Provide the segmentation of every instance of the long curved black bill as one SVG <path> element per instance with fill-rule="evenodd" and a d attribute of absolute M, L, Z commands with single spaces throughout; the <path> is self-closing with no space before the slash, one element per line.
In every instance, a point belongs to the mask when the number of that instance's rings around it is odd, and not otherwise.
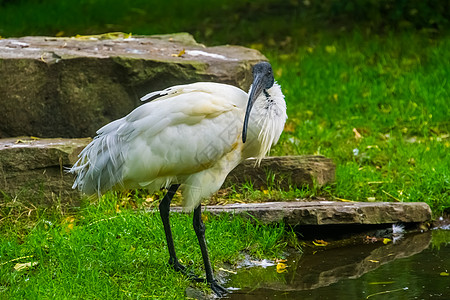
<path fill-rule="evenodd" d="M 248 122 L 251 110 L 255 101 L 263 91 L 263 76 L 258 74 L 259 75 L 255 75 L 254 79 L 250 93 L 246 110 L 246 112 L 243 125 L 242 138 L 243 143 L 247 142 L 246 141 L 247 136 Z"/>

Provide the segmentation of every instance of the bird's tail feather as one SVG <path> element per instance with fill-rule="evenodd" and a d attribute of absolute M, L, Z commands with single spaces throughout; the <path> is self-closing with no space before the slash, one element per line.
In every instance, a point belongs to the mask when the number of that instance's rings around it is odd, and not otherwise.
<path fill-rule="evenodd" d="M 162 96 L 171 94 L 173 89 L 172 88 L 168 88 L 166 89 L 161 91 L 157 91 L 149 93 L 140 98 L 141 101 L 145 101 L 152 100 L 158 97 L 158 96 Z"/>
<path fill-rule="evenodd" d="M 123 152 L 125 144 L 120 139 L 117 135 L 99 135 L 79 154 L 79 159 L 69 171 L 77 175 L 72 188 L 77 188 L 87 194 L 93 194 L 97 193 L 100 196 L 102 192 L 110 189 L 118 185 L 122 184 L 122 169 L 124 162 Z"/>

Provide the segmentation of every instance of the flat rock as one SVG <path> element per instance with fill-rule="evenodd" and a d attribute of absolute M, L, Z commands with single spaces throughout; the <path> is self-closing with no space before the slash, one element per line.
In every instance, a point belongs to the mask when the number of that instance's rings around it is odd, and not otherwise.
<path fill-rule="evenodd" d="M 39 139 L 27 137 L 14 138 L 0 139 L 0 190 L 12 197 L 19 195 L 27 195 L 27 198 L 37 198 L 53 199 L 56 195 L 64 201 L 80 198 L 80 194 L 71 188 L 75 177 L 65 171 L 76 162 L 79 153 L 91 140 L 90 138 L 74 139 Z M 293 185 L 298 186 L 312 184 L 316 182 L 322 184 L 333 181 L 335 167 L 329 158 L 318 156 L 296 156 L 294 157 L 268 157 L 263 159 L 260 166 L 256 168 L 253 158 L 246 161 L 230 174 L 224 185 L 226 187 L 234 184 L 238 185 L 250 180 L 256 188 L 267 185 L 267 173 L 277 180 L 272 186 L 283 188 L 288 188 Z"/>
<path fill-rule="evenodd" d="M 306 155 L 302 156 L 281 156 L 267 157 L 261 161 L 259 166 L 255 165 L 257 159 L 248 159 L 235 168 L 227 177 L 224 184 L 225 187 L 235 184 L 240 186 L 246 182 L 251 182 L 253 187 L 257 189 L 268 187 L 272 187 L 287 190 L 293 187 L 297 187 L 307 185 L 311 187 L 315 184 L 322 186 L 328 183 L 334 182 L 335 178 L 335 171 L 336 167 L 332 160 L 323 156 L 315 155 Z"/>
<path fill-rule="evenodd" d="M 28 137 L 21 137 L 17 138 L 0 139 L 0 192 L 0 199 L 6 196 L 12 197 L 20 197 L 40 203 L 48 203 L 58 198 L 65 203 L 80 199 L 80 193 L 71 188 L 74 180 L 73 175 L 66 172 L 66 168 L 72 165 L 76 160 L 78 154 L 87 144 L 91 139 L 87 138 L 81 139 L 32 139 Z"/>
<path fill-rule="evenodd" d="M 325 201 L 318 201 L 304 202 L 294 201 L 292 202 L 276 202 L 237 204 L 206 206 L 205 210 L 213 214 L 226 213 L 242 214 L 244 216 L 250 215 L 265 223 L 273 223 L 282 221 L 291 226 L 304 225 L 369 224 L 412 223 L 421 222 L 425 222 L 431 220 L 431 209 L 426 203 L 420 202 L 347 202 Z M 176 210 L 182 210 L 179 208 L 173 208 Z"/>
<path fill-rule="evenodd" d="M 185 33 L 169 35 L 128 37 L 119 33 L 79 37 L 75 38 L 31 37 L 0 39 L 0 104 L 1 108 L 0 138 L 19 136 L 58 137 L 92 137 L 99 128 L 108 123 L 124 116 L 140 104 L 139 98 L 152 91 L 160 90 L 173 85 L 204 81 L 211 81 L 231 84 L 247 90 L 252 82 L 251 66 L 259 61 L 268 60 L 258 51 L 239 46 L 228 46 L 206 47 L 196 42 L 191 35 Z"/>
<path fill-rule="evenodd" d="M 18 138 L 0 139 L 0 192 L 0 199 L 6 195 L 13 197 L 26 195 L 27 199 L 41 199 L 53 201 L 58 196 L 64 203 L 80 199 L 80 194 L 71 188 L 74 179 L 73 175 L 65 172 L 66 168 L 71 166 L 77 159 L 78 153 L 90 142 L 90 138 L 78 139 L 35 139 L 27 137 Z M 413 203 L 369 202 L 342 202 L 326 201 L 304 202 L 294 201 L 287 202 L 252 203 L 248 204 L 232 204 L 221 206 L 206 206 L 207 211 L 217 214 L 223 212 L 251 215 L 265 223 L 278 222 L 283 221 L 291 225 L 367 224 L 376 224 L 404 222 L 425 222 L 431 219 L 431 210 L 427 204 L 418 202 Z M 254 161 L 250 160 L 244 163 L 231 177 L 229 183 L 236 179 L 238 184 L 244 180 L 255 178 L 256 183 L 260 177 L 264 179 L 268 170 L 281 177 L 290 178 L 293 174 L 284 172 L 302 173 L 315 168 L 317 161 L 326 161 L 325 165 L 330 168 L 330 161 L 322 157 L 296 157 L 292 158 L 278 157 L 267 157 L 261 162 L 260 173 L 253 171 Z M 296 180 L 296 184 L 302 184 L 301 176 Z M 313 167 L 307 164 L 308 160 L 312 162 Z M 321 173 L 317 170 L 310 175 Z M 307 171 L 297 171 L 298 167 Z M 309 178 L 304 184 L 311 183 Z M 287 167 L 281 167 L 287 162 Z M 294 161 L 301 162 L 295 165 Z"/>

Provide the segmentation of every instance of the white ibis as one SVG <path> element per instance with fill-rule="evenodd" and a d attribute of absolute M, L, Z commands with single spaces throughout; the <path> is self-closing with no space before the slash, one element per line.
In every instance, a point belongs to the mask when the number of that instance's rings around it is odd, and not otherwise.
<path fill-rule="evenodd" d="M 187 273 L 186 268 L 179 263 L 175 251 L 169 219 L 170 204 L 173 196 L 181 185 L 184 210 L 194 211 L 193 224 L 200 246 L 206 273 L 206 281 L 218 296 L 226 294 L 227 290 L 218 284 L 214 277 L 208 254 L 205 238 L 205 227 L 201 218 L 201 200 L 208 198 L 220 188 L 229 172 L 246 158 L 256 157 L 259 162 L 277 142 L 282 132 L 287 117 L 284 96 L 279 85 L 275 83 L 271 65 L 266 62 L 260 62 L 253 67 L 253 83 L 248 94 L 237 87 L 224 84 L 204 82 L 174 86 L 161 91 L 153 92 L 146 95 L 141 100 L 155 99 L 138 107 L 125 117 L 112 122 L 99 129 L 95 138 L 79 155 L 79 159 L 71 169 L 77 176 L 73 186 L 87 194 L 100 194 L 108 190 L 118 190 L 144 188 L 152 192 L 165 188 L 169 190 L 159 204 L 160 213 L 166 237 L 170 257 L 168 262 L 175 270 Z M 196 279 L 195 275 L 187 274 Z"/>

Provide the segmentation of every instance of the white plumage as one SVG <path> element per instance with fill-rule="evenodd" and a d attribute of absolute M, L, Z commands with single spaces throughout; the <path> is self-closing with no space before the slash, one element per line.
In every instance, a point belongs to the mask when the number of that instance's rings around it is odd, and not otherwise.
<path fill-rule="evenodd" d="M 145 188 L 152 192 L 175 183 L 181 183 L 185 209 L 189 211 L 196 207 L 202 200 L 209 197 L 220 188 L 228 173 L 244 159 L 250 157 L 263 158 L 280 136 L 286 119 L 286 106 L 279 85 L 275 84 L 269 90 L 270 100 L 263 93 L 256 99 L 249 122 L 248 141 L 244 144 L 241 136 L 248 94 L 236 87 L 217 83 L 200 82 L 194 84 L 175 86 L 162 91 L 150 93 L 142 98 L 144 100 L 161 95 L 160 97 L 137 108 L 124 118 L 111 122 L 97 131 L 98 136 L 81 152 L 80 158 L 70 171 L 79 174 L 73 186 L 88 194 L 100 193 L 112 189 L 128 189 Z"/>
<path fill-rule="evenodd" d="M 270 63 L 263 62 L 254 66 L 253 72 L 254 80 L 249 94 L 236 87 L 224 84 L 203 82 L 176 86 L 160 91 L 149 93 L 142 100 L 156 99 L 137 108 L 125 117 L 110 123 L 99 129 L 95 138 L 79 155 L 79 159 L 71 169 L 77 176 L 73 186 L 88 194 L 100 194 L 108 190 L 145 188 L 152 192 L 168 187 L 168 192 L 161 201 L 159 206 L 170 257 L 169 262 L 175 270 L 183 272 L 194 279 L 199 280 L 196 276 L 188 272 L 184 266 L 180 264 L 176 255 L 169 220 L 170 202 L 177 189 L 181 185 L 184 202 L 184 209 L 188 211 L 194 210 L 194 229 L 198 238 L 205 267 L 206 279 L 215 293 L 222 297 L 227 291 L 214 278 L 205 240 L 205 228 L 201 219 L 201 201 L 209 197 L 220 188 L 229 172 L 247 157 L 256 157 L 258 163 L 278 140 L 287 118 L 285 101 L 279 85 L 275 84 Z"/>

